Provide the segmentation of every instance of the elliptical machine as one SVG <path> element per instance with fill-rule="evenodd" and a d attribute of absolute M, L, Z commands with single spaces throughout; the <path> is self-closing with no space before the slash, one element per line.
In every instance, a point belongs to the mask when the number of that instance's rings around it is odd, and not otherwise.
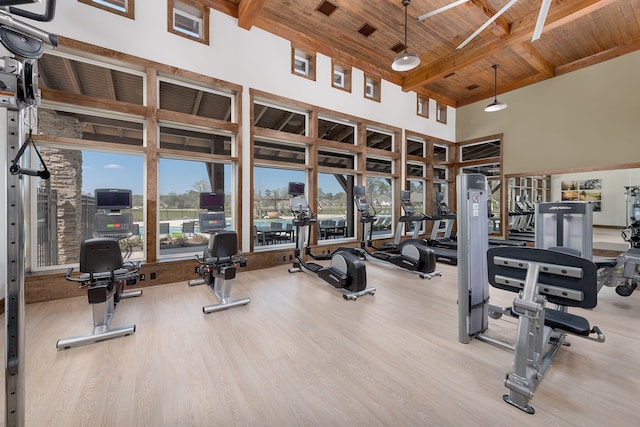
<path fill-rule="evenodd" d="M 347 300 L 356 300 L 359 296 L 368 294 L 374 295 L 377 288 L 367 287 L 365 265 L 362 259 L 350 251 L 338 249 L 330 255 L 330 266 L 326 267 L 316 263 L 305 261 L 302 256 L 306 241 L 310 233 L 311 226 L 317 222 L 304 195 L 304 183 L 289 183 L 290 208 L 294 216 L 293 222 L 296 237 L 295 260 L 292 267 L 288 271 L 294 273 L 302 271 L 316 276 L 343 293 L 343 298 Z"/>
<path fill-rule="evenodd" d="M 417 214 L 415 206 L 410 202 L 410 191 L 403 190 L 400 194 L 400 200 L 402 209 L 404 213 L 398 220 L 394 236 L 394 240 L 381 246 L 377 246 L 373 243 L 372 234 L 374 228 L 370 226 L 367 244 L 368 247 L 381 251 L 393 253 L 400 253 L 402 246 L 408 242 L 408 240 L 402 241 L 401 239 L 404 229 L 412 229 L 412 236 L 411 240 L 416 244 L 422 243 L 427 244 L 419 236 L 421 224 L 428 217 L 422 214 Z M 374 211 L 372 216 L 375 218 L 376 211 L 371 207 Z M 357 189 L 357 191 L 363 192 L 363 189 Z M 356 199 L 356 206 L 358 202 Z"/>
<path fill-rule="evenodd" d="M 365 255 L 366 259 L 386 263 L 383 265 L 392 265 L 416 273 L 422 279 L 426 278 L 430 279 L 434 276 L 442 276 L 441 272 L 435 269 L 436 265 L 436 256 L 434 250 L 428 246 L 420 239 L 409 239 L 399 242 L 403 223 L 399 222 L 396 233 L 397 244 L 394 244 L 392 253 L 379 250 L 375 252 L 368 251 L 368 248 L 378 249 L 372 244 L 372 224 L 376 219 L 375 212 L 366 199 L 364 186 L 356 186 L 354 189 L 354 202 L 361 215 L 360 220 L 362 224 L 362 230 L 361 249 Z M 416 229 L 420 225 L 414 225 L 414 234 Z"/>

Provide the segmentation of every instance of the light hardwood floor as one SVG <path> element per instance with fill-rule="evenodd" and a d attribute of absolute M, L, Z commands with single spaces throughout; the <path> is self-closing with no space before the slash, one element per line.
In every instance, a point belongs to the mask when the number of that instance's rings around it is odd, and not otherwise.
<path fill-rule="evenodd" d="M 578 338 L 570 338 L 571 346 L 563 348 L 539 387 L 532 403 L 537 414 L 527 415 L 502 401 L 504 374 L 511 368 L 512 353 L 480 341 L 460 345 L 457 338 L 456 267 L 440 265 L 445 277 L 422 280 L 404 272 L 367 263 L 368 283 L 377 287 L 377 294 L 345 302 L 340 293 L 303 273 L 289 274 L 285 266 L 237 274 L 232 294 L 252 297 L 249 305 L 206 315 L 202 313 L 202 306 L 215 302 L 206 286 L 188 287 L 185 282 L 145 288 L 142 298 L 123 300 L 115 315 L 114 326 L 135 323 L 138 329 L 134 335 L 64 351 L 55 350 L 56 339 L 87 333 L 92 329 L 90 308 L 84 297 L 27 305 L 26 319 L 26 426 L 282 426 L 556 426 L 635 426 L 640 424 L 638 362 L 640 315 L 640 292 L 624 299 L 605 287 L 596 308 L 584 314 L 604 331 L 608 341 L 602 344 Z M 515 323 L 492 319 L 490 333 L 509 339 L 515 335 Z M 492 289 L 492 303 L 509 305 L 514 295 Z"/>

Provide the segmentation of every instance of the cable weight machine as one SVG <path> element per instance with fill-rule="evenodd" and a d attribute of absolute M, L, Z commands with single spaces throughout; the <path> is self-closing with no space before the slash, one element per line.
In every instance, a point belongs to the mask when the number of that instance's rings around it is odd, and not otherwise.
<path fill-rule="evenodd" d="M 25 260 L 24 243 L 23 176 L 37 176 L 46 180 L 51 176 L 43 163 L 44 170 L 36 170 L 22 167 L 22 156 L 29 145 L 33 145 L 33 150 L 37 153 L 31 137 L 31 128 L 36 125 L 36 107 L 40 102 L 40 95 L 37 85 L 37 59 L 43 55 L 46 45 L 57 47 L 57 36 L 15 19 L 14 15 L 42 22 L 50 21 L 54 18 L 55 0 L 46 0 L 42 14 L 20 9 L 17 5 L 39 2 L 39 0 L 0 0 L 0 42 L 13 56 L 0 56 L 0 110 L 6 121 L 6 160 L 3 165 L 7 171 L 6 180 L 6 229 L 7 255 L 5 293 L 6 350 L 5 365 L 5 426 L 25 426 L 24 362 L 25 356 Z M 29 127 L 29 137 L 25 139 L 25 125 Z"/>

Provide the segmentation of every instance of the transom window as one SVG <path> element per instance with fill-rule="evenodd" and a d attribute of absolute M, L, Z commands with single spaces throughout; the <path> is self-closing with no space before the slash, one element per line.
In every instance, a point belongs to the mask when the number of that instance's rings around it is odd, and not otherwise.
<path fill-rule="evenodd" d="M 371 129 L 367 129 L 367 139 L 366 144 L 368 148 L 372 148 L 377 149 L 388 151 L 393 151 L 393 135 L 379 131 Z"/>
<path fill-rule="evenodd" d="M 461 161 L 468 161 L 477 160 L 500 156 L 500 140 L 494 140 L 496 141 L 481 142 L 481 143 L 465 145 L 461 146 L 460 149 Z"/>
<path fill-rule="evenodd" d="M 293 110 L 266 104 L 254 102 L 254 126 L 264 128 L 300 135 L 307 135 L 307 114 Z"/>
<path fill-rule="evenodd" d="M 334 141 L 352 145 L 355 143 L 355 136 L 356 128 L 353 124 L 328 118 L 320 118 L 318 120 L 318 135 L 321 139 Z"/>

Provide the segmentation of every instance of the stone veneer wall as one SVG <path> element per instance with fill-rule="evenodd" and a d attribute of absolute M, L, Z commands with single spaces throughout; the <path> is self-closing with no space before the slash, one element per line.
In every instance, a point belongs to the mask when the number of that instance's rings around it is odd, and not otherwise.
<path fill-rule="evenodd" d="M 80 150 L 73 150 L 42 147 L 40 151 L 51 173 L 50 186 L 58 191 L 57 210 L 58 254 L 58 264 L 78 263 L 79 259 L 80 244 L 83 239 L 83 228 L 81 198 L 82 180 L 82 154 Z M 82 139 L 82 126 L 78 119 L 72 116 L 60 114 L 50 110 L 38 108 L 38 134 L 43 135 Z"/>

